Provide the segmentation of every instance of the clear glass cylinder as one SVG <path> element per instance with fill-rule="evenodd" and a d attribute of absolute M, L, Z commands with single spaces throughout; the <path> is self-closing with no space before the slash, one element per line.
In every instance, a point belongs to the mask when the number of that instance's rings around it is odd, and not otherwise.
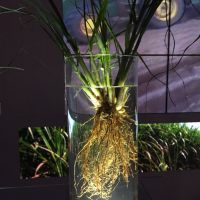
<path fill-rule="evenodd" d="M 111 65 L 110 77 L 110 85 L 87 85 L 80 81 L 76 72 L 71 67 L 71 63 L 66 63 L 66 111 L 68 123 L 69 143 L 69 173 L 70 196 L 71 200 L 78 199 L 84 200 L 89 199 L 134 200 L 138 200 L 137 155 L 137 80 L 136 67 L 137 63 L 135 57 L 131 56 L 117 56 L 110 55 L 109 65 Z M 125 59 L 129 59 L 131 63 L 128 75 L 123 85 L 117 85 L 116 80 L 119 69 L 119 65 Z M 96 64 L 100 70 L 103 63 L 93 56 L 82 55 L 82 59 L 87 65 L 88 70 L 93 73 L 91 63 L 97 62 Z M 104 73 L 100 71 L 98 77 L 103 80 Z M 80 61 L 77 57 L 73 57 L 78 66 Z M 104 57 L 109 55 L 101 55 L 100 59 L 104 60 Z M 94 98 L 90 94 L 90 92 L 95 93 Z"/>

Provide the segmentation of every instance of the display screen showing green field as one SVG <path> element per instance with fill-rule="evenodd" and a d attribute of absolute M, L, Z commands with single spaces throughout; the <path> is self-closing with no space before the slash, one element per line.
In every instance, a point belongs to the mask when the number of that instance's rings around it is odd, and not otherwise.
<path fill-rule="evenodd" d="M 163 124 L 143 124 L 139 125 L 138 142 L 139 172 L 148 172 L 152 171 L 156 172 L 161 171 L 170 171 L 196 169 L 200 169 L 200 123 L 167 123 Z"/>
<path fill-rule="evenodd" d="M 195 169 L 200 169 L 200 123 L 172 123 L 166 124 L 140 124 L 138 134 L 138 153 L 139 171 L 140 173 L 147 172 L 158 172 L 182 170 Z M 68 135 L 65 128 L 61 127 L 27 127 L 29 128 L 24 128 L 19 131 L 19 144 L 20 166 L 20 179 L 29 179 L 51 177 L 62 177 L 68 175 Z"/>
<path fill-rule="evenodd" d="M 19 144 L 20 166 L 20 178 L 23 179 L 35 178 L 54 177 L 63 177 L 67 175 L 68 163 L 68 136 L 64 127 L 29 127 L 23 128 L 19 131 Z"/>

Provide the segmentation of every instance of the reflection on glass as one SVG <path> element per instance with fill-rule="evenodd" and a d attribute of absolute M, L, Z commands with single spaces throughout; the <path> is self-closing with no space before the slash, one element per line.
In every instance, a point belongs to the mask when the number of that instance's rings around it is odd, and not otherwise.
<path fill-rule="evenodd" d="M 166 70 L 167 60 L 166 56 L 143 56 L 143 62 L 140 60 L 138 64 L 138 74 L 139 78 L 138 87 L 138 104 L 139 112 L 142 113 L 160 113 L 165 112 L 165 106 L 166 84 Z"/>
<path fill-rule="evenodd" d="M 200 93 L 199 89 L 200 81 L 200 56 L 173 56 L 175 57 L 170 57 L 169 78 L 169 83 L 168 108 L 168 112 L 199 112 L 200 110 Z"/>
<path fill-rule="evenodd" d="M 200 31 L 200 25 L 199 27 L 200 19 L 200 1 L 198 0 L 192 0 L 188 5 L 187 3 L 185 8 L 183 16 L 177 23 L 172 26 L 171 27 L 170 48 L 170 53 L 173 54 L 173 53 L 178 54 L 186 53 L 187 54 L 200 54 L 200 48 L 199 40 L 195 42 L 193 42 L 199 37 Z M 189 45 L 193 44 L 192 45 L 192 46 Z"/>
<path fill-rule="evenodd" d="M 138 50 L 140 54 L 166 54 L 167 52 L 168 41 L 166 33 L 167 33 L 167 29 L 166 27 L 160 28 L 155 28 L 153 27 L 151 25 L 145 33 L 143 37 L 140 45 Z"/>

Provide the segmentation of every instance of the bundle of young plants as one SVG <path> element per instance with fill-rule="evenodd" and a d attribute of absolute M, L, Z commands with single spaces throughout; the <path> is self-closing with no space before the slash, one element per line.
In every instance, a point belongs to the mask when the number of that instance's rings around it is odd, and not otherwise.
<path fill-rule="evenodd" d="M 82 89 L 90 102 L 95 113 L 92 118 L 93 122 L 92 128 L 84 142 L 76 157 L 75 168 L 79 167 L 79 174 L 74 174 L 81 179 L 75 182 L 75 187 L 81 187 L 78 196 L 85 196 L 106 199 L 110 198 L 112 192 L 119 181 L 125 181 L 128 185 L 129 179 L 132 173 L 131 167 L 137 160 L 137 149 L 134 140 L 134 135 L 133 126 L 135 122 L 130 114 L 126 104 L 129 98 L 129 92 L 127 80 L 128 74 L 136 57 L 140 56 L 137 51 L 143 35 L 151 19 L 162 0 L 144 0 L 140 2 L 140 7 L 137 0 L 129 0 L 125 1 L 129 9 L 127 15 L 129 18 L 125 28 L 122 33 L 116 33 L 113 28 L 110 18 L 109 9 L 109 0 L 90 0 L 74 1 L 77 10 L 84 20 L 84 28 L 87 40 L 85 55 L 83 55 L 79 44 L 71 33 L 69 28 L 65 26 L 62 16 L 52 0 L 47 0 L 48 6 L 41 1 L 33 0 L 26 0 L 27 5 L 21 13 L 25 15 L 29 15 L 39 22 L 41 26 L 58 47 L 63 55 L 65 62 L 69 64 L 82 85 Z M 122 44 L 118 38 L 118 34 L 122 34 L 121 38 Z"/>

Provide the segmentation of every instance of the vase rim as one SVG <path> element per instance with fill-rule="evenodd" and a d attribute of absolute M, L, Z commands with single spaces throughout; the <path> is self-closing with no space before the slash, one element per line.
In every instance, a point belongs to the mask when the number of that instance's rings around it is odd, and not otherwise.
<path fill-rule="evenodd" d="M 95 56 L 93 57 L 98 56 L 109 56 L 110 55 L 114 57 L 114 56 L 118 57 L 116 56 L 125 57 L 136 57 L 136 54 L 125 54 L 111 53 L 106 53 L 108 54 L 104 53 L 96 53 L 90 54 L 82 53 L 80 54 L 73 54 L 69 56 L 66 56 L 66 58 L 75 57 L 81 57 L 79 56 L 83 57 L 81 56 L 86 57 L 91 57 Z"/>
<path fill-rule="evenodd" d="M 126 84 L 122 86 L 113 86 L 115 85 L 107 86 L 89 86 L 74 84 L 66 84 L 65 87 L 68 88 L 103 88 L 101 89 L 106 88 L 133 88 L 138 86 L 135 84 Z"/>

